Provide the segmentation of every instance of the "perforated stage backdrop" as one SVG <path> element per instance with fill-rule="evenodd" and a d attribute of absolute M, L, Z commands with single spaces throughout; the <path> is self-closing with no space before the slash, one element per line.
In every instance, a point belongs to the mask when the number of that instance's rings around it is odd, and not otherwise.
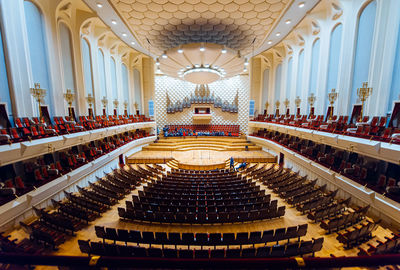
<path fill-rule="evenodd" d="M 155 116 L 160 132 L 164 126 L 168 124 L 201 124 L 205 123 L 221 125 L 240 125 L 241 132 L 247 134 L 249 115 L 249 98 L 250 86 L 249 77 L 245 75 L 236 76 L 231 78 L 214 82 L 208 85 L 210 90 L 211 96 L 213 92 L 215 98 L 220 97 L 223 102 L 227 101 L 230 105 L 234 100 L 238 91 L 238 113 L 228 112 L 223 112 L 221 108 L 215 108 L 213 104 L 210 104 L 212 119 L 208 122 L 193 122 L 194 107 L 198 106 L 205 106 L 209 104 L 192 104 L 190 108 L 184 108 L 182 112 L 167 113 L 167 91 L 171 103 L 181 102 L 186 97 L 190 98 L 195 91 L 196 85 L 189 82 L 184 81 L 167 76 L 161 75 L 155 76 L 155 107 L 156 109 Z"/>

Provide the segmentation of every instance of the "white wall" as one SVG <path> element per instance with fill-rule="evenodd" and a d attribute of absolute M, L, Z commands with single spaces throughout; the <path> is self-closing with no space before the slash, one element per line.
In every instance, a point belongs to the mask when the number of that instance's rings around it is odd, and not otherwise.
<path fill-rule="evenodd" d="M 209 124 L 226 125 L 239 125 L 242 132 L 247 134 L 249 114 L 249 80 L 248 76 L 236 76 L 231 78 L 222 80 L 209 84 L 210 94 L 214 93 L 215 97 L 219 96 L 222 100 L 232 104 L 238 91 L 239 98 L 238 101 L 238 113 L 222 112 L 221 108 L 215 108 L 211 104 L 211 109 L 212 119 Z M 195 91 L 196 85 L 191 83 L 187 82 L 167 76 L 156 76 L 155 81 L 155 96 L 156 118 L 157 125 L 160 130 L 167 124 L 193 124 L 192 117 L 194 113 L 194 104 L 189 108 L 184 109 L 183 112 L 178 112 L 167 114 L 167 101 L 166 97 L 167 93 L 172 103 L 183 100 L 184 96 L 189 98 Z"/>

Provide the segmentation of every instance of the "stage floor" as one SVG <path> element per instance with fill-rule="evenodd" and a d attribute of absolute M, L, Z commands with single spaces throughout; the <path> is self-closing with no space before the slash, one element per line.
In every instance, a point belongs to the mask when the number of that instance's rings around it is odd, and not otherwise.
<path fill-rule="evenodd" d="M 141 151 L 134 154 L 128 157 L 127 160 L 128 163 L 135 163 L 135 160 L 142 160 L 161 159 L 170 160 L 175 159 L 180 163 L 196 165 L 207 165 L 223 163 L 232 156 L 234 160 L 251 159 L 265 159 L 270 161 L 268 162 L 275 162 L 276 160 L 275 156 L 265 152 L 261 151 L 226 151 L 204 150 L 188 150 L 186 151 Z"/>

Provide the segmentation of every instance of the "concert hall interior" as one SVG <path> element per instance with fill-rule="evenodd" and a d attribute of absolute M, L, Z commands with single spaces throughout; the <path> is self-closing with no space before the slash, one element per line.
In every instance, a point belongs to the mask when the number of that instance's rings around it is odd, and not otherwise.
<path fill-rule="evenodd" d="M 256 269 L 321 269 L 400 269 L 400 0 L 0 0 L 0 269 L 188 269 Z"/>

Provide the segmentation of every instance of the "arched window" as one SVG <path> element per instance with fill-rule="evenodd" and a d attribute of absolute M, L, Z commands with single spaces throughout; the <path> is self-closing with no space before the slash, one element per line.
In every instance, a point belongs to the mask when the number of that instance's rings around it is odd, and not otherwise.
<path fill-rule="evenodd" d="M 337 84 L 339 64 L 340 55 L 341 51 L 342 31 L 343 27 L 342 24 L 338 24 L 333 30 L 331 33 L 330 45 L 328 70 L 327 87 L 325 94 L 327 97 L 327 93 L 331 91 L 331 89 L 335 88 L 336 89 L 337 88 Z M 324 109 L 326 106 L 327 102 L 327 98 L 325 98 L 324 105 Z"/>
<path fill-rule="evenodd" d="M 276 68 L 275 81 L 275 98 L 274 102 L 278 100 L 280 100 L 281 88 L 282 68 L 282 64 L 278 64 Z"/>
<path fill-rule="evenodd" d="M 316 39 L 313 44 L 312 49 L 311 68 L 310 77 L 310 81 L 309 94 L 314 93 L 312 94 L 316 94 L 317 83 L 318 75 L 319 54 L 320 52 L 320 39 Z"/>
<path fill-rule="evenodd" d="M 353 71 L 353 79 L 352 83 L 350 109 L 358 101 L 357 92 L 357 88 L 361 87 L 363 82 L 367 82 L 368 78 L 370 63 L 372 43 L 374 31 L 375 18 L 376 14 L 376 1 L 374 0 L 367 5 L 362 11 L 358 19 L 357 42 L 356 47 L 354 64 Z"/>
<path fill-rule="evenodd" d="M 269 77 L 269 69 L 265 69 L 263 75 L 263 83 L 262 100 L 262 112 L 265 108 L 265 104 L 268 100 L 268 95 Z"/>
<path fill-rule="evenodd" d="M 8 81 L 7 68 L 5 58 L 5 54 L 4 50 L 2 32 L 0 27 L 0 102 L 5 103 L 6 103 L 8 117 L 10 121 L 13 121 L 12 116 L 12 107 L 10 93 L 9 85 Z"/>
<path fill-rule="evenodd" d="M 65 89 L 70 89 L 76 92 L 75 85 L 74 66 L 72 45 L 72 41 L 71 34 L 69 29 L 65 24 L 61 22 L 59 25 L 60 32 L 61 48 L 62 59 L 62 63 L 64 74 L 64 85 Z"/>
<path fill-rule="evenodd" d="M 46 37 L 45 37 L 43 17 L 40 11 L 36 5 L 29 1 L 24 1 L 24 9 L 26 25 L 28 37 L 29 50 L 30 62 L 31 70 L 33 78 L 33 83 L 40 83 L 42 89 L 47 89 L 47 94 L 44 99 L 45 104 L 49 105 L 49 113 L 51 113 L 52 101 L 52 90 L 50 86 L 47 52 Z"/>
<path fill-rule="evenodd" d="M 101 49 L 98 49 L 98 61 L 99 77 L 101 93 L 101 97 L 107 97 L 106 87 L 106 83 L 105 76 L 106 76 L 105 71 L 105 66 L 104 55 Z"/>
<path fill-rule="evenodd" d="M 116 68 L 116 64 L 114 58 L 111 57 L 110 70 L 111 74 L 112 90 L 112 96 L 113 100 L 118 99 L 117 85 Z"/>
<path fill-rule="evenodd" d="M 142 106 L 141 102 L 142 98 L 141 83 L 140 72 L 136 69 L 133 70 L 134 81 L 134 85 L 135 101 L 138 105 L 137 110 L 139 110 L 142 114 Z"/>
<path fill-rule="evenodd" d="M 304 50 L 301 50 L 299 54 L 298 63 L 297 77 L 296 88 L 296 96 L 301 96 L 302 92 L 302 79 L 303 75 L 304 57 Z"/>
<path fill-rule="evenodd" d="M 89 44 L 86 39 L 82 38 L 81 41 L 82 52 L 83 70 L 84 80 L 85 90 L 87 94 L 91 94 L 92 96 L 94 95 L 93 91 L 92 70 L 91 57 L 90 48 Z"/>
<path fill-rule="evenodd" d="M 128 70 L 125 64 L 122 64 L 122 74 L 123 92 L 123 99 L 124 103 L 126 101 L 128 102 L 128 106 L 127 109 L 129 115 L 129 106 L 130 102 L 129 97 L 129 83 L 128 76 L 129 78 L 128 71 Z"/>
<path fill-rule="evenodd" d="M 285 98 L 288 98 L 290 101 L 290 94 L 292 78 L 292 57 L 290 57 L 288 61 L 287 73 L 286 80 L 286 87 Z"/>
<path fill-rule="evenodd" d="M 393 69 L 391 87 L 390 94 L 389 98 L 387 112 L 391 112 L 393 108 L 393 101 L 398 100 L 400 99 L 399 94 L 400 96 L 400 25 L 399 28 L 397 42 L 396 53 L 394 65 Z"/>

